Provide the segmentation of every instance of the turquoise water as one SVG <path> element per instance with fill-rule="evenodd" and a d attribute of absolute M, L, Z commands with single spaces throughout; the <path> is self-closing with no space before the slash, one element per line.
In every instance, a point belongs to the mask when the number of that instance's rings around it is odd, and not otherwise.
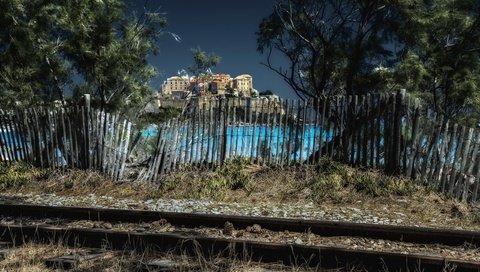
<path fill-rule="evenodd" d="M 325 143 L 333 137 L 333 132 L 323 130 L 319 127 L 308 125 L 303 130 L 266 127 L 266 126 L 257 127 L 240 125 L 227 127 L 226 144 L 226 157 L 231 158 L 239 156 L 252 157 L 264 156 L 279 159 L 290 155 L 290 160 L 306 160 L 313 151 L 314 145 L 318 147 L 321 137 Z M 177 156 L 185 160 L 192 158 L 193 161 L 204 160 L 208 157 L 210 161 L 216 160 L 218 156 L 220 137 L 224 137 L 221 133 L 221 129 L 215 129 L 208 134 L 208 130 L 198 129 L 187 132 L 185 128 L 179 133 L 166 135 L 166 139 L 172 139 L 176 137 L 175 141 L 177 142 L 176 148 Z M 152 128 L 143 132 L 144 136 L 151 137 L 156 136 Z"/>
<path fill-rule="evenodd" d="M 2 145 L 2 150 L 1 148 L 0 156 L 1 160 L 8 160 L 9 157 L 11 152 L 15 153 L 16 154 L 18 158 L 23 158 L 23 155 L 20 149 L 22 148 L 23 142 L 21 138 L 17 133 L 11 131 L 1 130 L 0 131 L 0 145 Z M 3 151 L 4 151 L 9 154 L 8 155 L 4 157 Z"/>

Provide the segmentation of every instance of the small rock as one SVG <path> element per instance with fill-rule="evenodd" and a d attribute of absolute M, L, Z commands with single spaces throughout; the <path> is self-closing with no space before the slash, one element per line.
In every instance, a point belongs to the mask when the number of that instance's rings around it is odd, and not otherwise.
<path fill-rule="evenodd" d="M 294 244 L 298 244 L 299 245 L 303 244 L 303 242 L 300 238 L 296 238 L 298 239 L 295 239 Z"/>
<path fill-rule="evenodd" d="M 167 224 L 167 220 L 163 218 L 162 219 L 155 221 L 154 220 L 151 224 L 153 225 L 151 226 L 158 227 L 162 226 L 166 224 Z"/>
<path fill-rule="evenodd" d="M 352 211 L 356 213 L 361 213 L 361 210 L 357 208 L 351 208 Z"/>
<path fill-rule="evenodd" d="M 262 230 L 262 228 L 259 224 L 255 224 L 251 227 L 251 231 L 249 232 L 256 233 L 260 233 Z"/>
<path fill-rule="evenodd" d="M 238 238 L 244 236 L 245 232 L 244 230 L 240 230 L 235 233 L 235 237 Z"/>
<path fill-rule="evenodd" d="M 104 228 L 107 229 L 112 229 L 112 227 L 113 227 L 111 223 L 107 222 L 106 221 L 103 225 Z"/>
<path fill-rule="evenodd" d="M 234 227 L 232 223 L 228 221 L 226 221 L 224 225 L 223 234 L 226 235 L 231 235 L 229 236 L 233 235 Z"/>
<path fill-rule="evenodd" d="M 85 221 L 87 222 L 84 222 L 83 226 L 86 228 L 94 228 L 94 223 L 90 221 Z"/>

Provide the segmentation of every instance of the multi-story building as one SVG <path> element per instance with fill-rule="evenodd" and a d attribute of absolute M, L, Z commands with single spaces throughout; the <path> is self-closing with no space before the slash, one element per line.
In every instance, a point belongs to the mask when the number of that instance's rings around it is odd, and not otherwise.
<path fill-rule="evenodd" d="M 237 76 L 234 80 L 233 78 L 232 85 L 233 89 L 237 91 L 241 96 L 251 96 L 251 93 L 253 89 L 253 83 L 252 76 L 251 76 L 247 74 Z"/>
<path fill-rule="evenodd" d="M 174 76 L 169 78 L 161 85 L 162 95 L 169 96 L 170 96 L 175 99 L 178 99 L 185 98 L 189 92 L 190 85 L 190 81 L 188 77 L 182 76 L 184 77 L 178 76 Z"/>
<path fill-rule="evenodd" d="M 214 74 L 216 75 L 212 75 L 209 87 L 209 91 L 213 94 L 217 94 L 221 95 L 226 93 L 227 87 L 228 89 L 231 85 L 232 79 L 230 75 L 228 74 Z"/>
<path fill-rule="evenodd" d="M 214 74 L 207 79 L 203 78 L 198 79 L 195 77 L 188 78 L 187 76 L 174 76 L 167 79 L 161 86 L 161 94 L 164 96 L 176 99 L 186 98 L 188 94 L 192 94 L 196 96 L 203 96 L 208 94 L 219 95 L 230 94 L 243 96 L 247 97 L 252 95 L 253 87 L 253 83 L 252 76 L 246 74 L 240 75 L 233 79 L 229 74 Z"/>

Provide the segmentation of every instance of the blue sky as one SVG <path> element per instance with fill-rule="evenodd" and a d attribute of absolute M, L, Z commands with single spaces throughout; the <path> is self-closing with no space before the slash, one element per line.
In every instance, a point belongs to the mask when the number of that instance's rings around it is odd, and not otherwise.
<path fill-rule="evenodd" d="M 172 35 L 166 34 L 159 39 L 160 54 L 149 57 L 149 62 L 157 68 L 160 74 L 152 83 L 152 87 L 158 89 L 161 83 L 169 76 L 176 75 L 178 70 L 184 69 L 193 64 L 193 58 L 190 49 L 199 46 L 202 50 L 215 53 L 221 57 L 221 63 L 213 69 L 213 73 L 227 73 L 233 76 L 241 74 L 249 74 L 253 76 L 254 88 L 260 91 L 270 89 L 281 96 L 293 98 L 294 95 L 290 88 L 281 78 L 268 68 L 260 64 L 265 58 L 257 50 L 255 33 L 262 18 L 269 15 L 272 11 L 275 0 L 149 0 L 148 5 L 150 10 L 158 9 L 168 18 L 168 26 L 166 30 L 181 36 L 181 42 L 176 42 Z M 145 0 L 135 0 L 136 8 L 143 7 Z M 282 63 L 282 59 L 278 59 L 278 63 Z"/>

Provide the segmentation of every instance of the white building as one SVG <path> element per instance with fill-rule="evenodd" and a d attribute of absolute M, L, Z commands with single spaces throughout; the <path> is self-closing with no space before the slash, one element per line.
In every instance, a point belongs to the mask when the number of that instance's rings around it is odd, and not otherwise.
<path fill-rule="evenodd" d="M 190 81 L 188 77 L 186 76 L 174 76 L 169 78 L 165 81 L 164 82 L 161 87 L 161 91 L 162 95 L 171 96 L 172 98 L 179 99 L 184 98 L 189 92 L 190 85 Z"/>
<path fill-rule="evenodd" d="M 253 83 L 252 76 L 251 76 L 247 74 L 243 74 L 238 76 L 233 79 L 233 89 L 235 89 L 243 96 L 251 96 L 251 94 L 253 87 Z"/>

